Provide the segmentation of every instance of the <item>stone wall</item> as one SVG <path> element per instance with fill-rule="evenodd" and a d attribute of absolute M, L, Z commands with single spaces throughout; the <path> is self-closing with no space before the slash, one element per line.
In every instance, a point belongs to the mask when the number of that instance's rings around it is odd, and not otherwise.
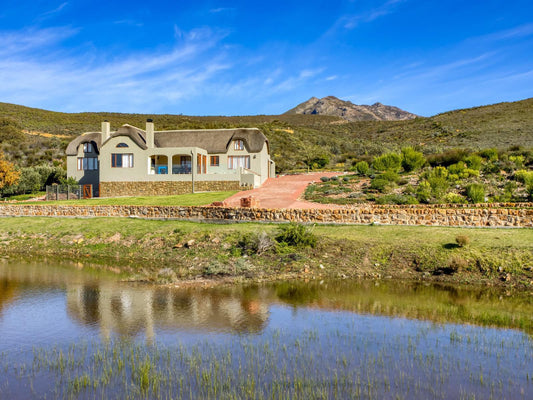
<path fill-rule="evenodd" d="M 192 183 L 189 181 L 159 181 L 155 182 L 100 182 L 100 197 L 140 196 L 152 196 L 175 195 L 190 193 L 192 192 Z M 238 181 L 195 181 L 195 191 L 222 191 L 241 190 L 240 186 Z"/>
<path fill-rule="evenodd" d="M 511 204 L 470 205 L 433 205 L 389 206 L 366 205 L 334 209 L 282 209 L 238 208 L 203 206 L 193 207 L 169 206 L 57 205 L 36 205 L 0 204 L 0 216 L 46 216 L 69 217 L 129 217 L 175 219 L 247 221 L 325 223 L 412 225 L 443 226 L 496 227 L 526 227 L 533 228 L 533 203 Z"/>

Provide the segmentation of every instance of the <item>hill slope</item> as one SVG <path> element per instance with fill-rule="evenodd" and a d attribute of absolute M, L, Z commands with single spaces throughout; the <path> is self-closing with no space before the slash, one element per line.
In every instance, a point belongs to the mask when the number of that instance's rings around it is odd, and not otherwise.
<path fill-rule="evenodd" d="M 389 106 L 378 103 L 371 105 L 356 105 L 349 101 L 341 100 L 333 96 L 328 96 L 321 99 L 314 97 L 300 104 L 284 114 L 299 114 L 322 115 L 337 116 L 349 121 L 368 121 L 375 120 L 380 121 L 403 120 L 413 119 L 417 117 L 416 115 L 405 111 L 397 107 Z"/>
<path fill-rule="evenodd" d="M 310 148 L 327 156 L 333 164 L 411 145 L 416 146 L 426 153 L 457 147 L 479 148 L 520 146 L 533 147 L 533 98 L 520 101 L 446 112 L 429 118 L 418 118 L 400 121 L 349 121 L 337 116 L 295 114 L 221 117 L 193 117 L 177 115 L 152 115 L 109 113 L 78 113 L 74 114 L 54 112 L 4 103 L 0 103 L 0 146 L 11 159 L 22 165 L 31 165 L 42 161 L 59 163 L 62 159 L 64 149 L 70 138 L 87 131 L 100 130 L 100 121 L 109 120 L 113 130 L 126 123 L 144 128 L 146 118 L 153 118 L 157 129 L 188 129 L 203 128 L 258 127 L 264 131 L 271 144 L 271 151 L 280 171 L 301 167 Z M 65 136 L 47 137 L 40 135 L 17 135 L 24 130 Z"/>

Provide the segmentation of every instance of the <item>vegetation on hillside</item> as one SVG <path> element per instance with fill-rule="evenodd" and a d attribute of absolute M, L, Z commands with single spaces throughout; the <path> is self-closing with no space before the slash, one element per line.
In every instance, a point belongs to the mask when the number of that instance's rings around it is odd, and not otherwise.
<path fill-rule="evenodd" d="M 430 155 L 426 158 L 423 153 L 417 151 L 410 147 L 405 147 L 399 153 L 391 152 L 356 162 L 351 169 L 354 173 L 343 177 L 323 178 L 321 183 L 310 185 L 305 192 L 306 199 L 322 203 L 350 204 L 369 202 L 384 204 L 455 203 L 512 202 L 533 200 L 533 149 L 527 150 L 517 148 L 507 151 L 499 151 L 495 148 L 472 152 L 462 149 L 456 149 Z"/>

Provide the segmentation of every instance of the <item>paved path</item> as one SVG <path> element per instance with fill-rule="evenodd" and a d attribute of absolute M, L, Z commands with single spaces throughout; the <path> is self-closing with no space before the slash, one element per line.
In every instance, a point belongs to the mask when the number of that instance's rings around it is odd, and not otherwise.
<path fill-rule="evenodd" d="M 235 207 L 240 206 L 240 198 L 245 197 L 252 196 L 259 201 L 259 207 L 264 208 L 282 208 L 311 209 L 315 208 L 324 209 L 341 208 L 337 205 L 322 204 L 305 201 L 300 199 L 308 184 L 320 181 L 320 178 L 324 176 L 330 177 L 341 174 L 337 172 L 320 172 L 314 173 L 294 175 L 287 175 L 269 179 L 259 188 L 240 192 L 230 197 L 224 201 L 227 205 Z"/>

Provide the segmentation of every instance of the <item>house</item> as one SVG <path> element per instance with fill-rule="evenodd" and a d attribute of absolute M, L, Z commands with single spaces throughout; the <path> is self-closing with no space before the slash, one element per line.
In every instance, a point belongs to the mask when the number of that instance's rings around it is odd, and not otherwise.
<path fill-rule="evenodd" d="M 93 193 L 102 197 L 120 196 L 163 195 L 181 194 L 199 191 L 239 190 L 244 187 L 259 187 L 270 177 L 275 175 L 275 165 L 270 156 L 269 142 L 263 133 L 255 128 L 155 131 L 153 120 L 147 120 L 145 130 L 126 124 L 112 133 L 109 122 L 103 122 L 101 132 L 89 132 L 81 135 L 67 145 L 67 175 L 77 180 L 83 185 L 92 185 Z"/>

